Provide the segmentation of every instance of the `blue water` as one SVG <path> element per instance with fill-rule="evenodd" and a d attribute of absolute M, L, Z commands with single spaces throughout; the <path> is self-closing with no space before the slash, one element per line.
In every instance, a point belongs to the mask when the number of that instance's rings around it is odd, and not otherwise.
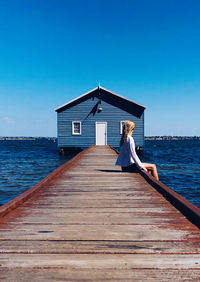
<path fill-rule="evenodd" d="M 198 207 L 200 207 L 200 140 L 150 140 L 145 142 L 145 152 L 142 158 L 143 162 L 151 162 L 156 164 L 158 169 L 159 177 L 160 181 L 162 182 L 178 193 Z"/>
<path fill-rule="evenodd" d="M 56 143 L 51 140 L 45 139 L 39 139 L 37 140 L 12 140 L 0 141 L 0 205 L 4 204 L 22 193 L 33 186 L 40 181 L 51 172 L 58 167 L 73 157 L 69 155 L 64 157 L 59 156 Z"/>
<path fill-rule="evenodd" d="M 22 193 L 40 181 L 52 171 L 65 162 L 72 158 L 70 155 L 63 157 L 58 154 L 56 143 L 51 140 L 43 139 L 37 140 L 12 140 L 0 141 L 0 205 L 4 204 Z M 200 140 L 159 140 L 154 141 L 150 140 L 146 141 L 144 157 L 142 157 L 142 161 L 156 163 L 158 170 L 160 180 L 178 193 L 197 206 L 200 207 Z"/>

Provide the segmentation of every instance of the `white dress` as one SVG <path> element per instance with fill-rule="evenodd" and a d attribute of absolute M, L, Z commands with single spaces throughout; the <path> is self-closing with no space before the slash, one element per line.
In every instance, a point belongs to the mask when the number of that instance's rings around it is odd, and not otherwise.
<path fill-rule="evenodd" d="M 133 137 L 129 136 L 128 137 L 127 141 L 124 142 L 120 149 L 120 151 L 115 165 L 118 165 L 122 167 L 126 167 L 131 165 L 135 163 L 140 170 L 143 169 L 144 169 L 144 167 L 142 163 L 136 153 L 135 148 L 135 143 Z"/>

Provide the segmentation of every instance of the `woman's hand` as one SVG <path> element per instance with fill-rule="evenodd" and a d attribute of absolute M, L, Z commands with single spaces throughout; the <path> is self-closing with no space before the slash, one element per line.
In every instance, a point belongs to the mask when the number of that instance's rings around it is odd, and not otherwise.
<path fill-rule="evenodd" d="M 144 170 L 146 172 L 147 172 L 149 171 L 145 168 L 141 169 Z"/>

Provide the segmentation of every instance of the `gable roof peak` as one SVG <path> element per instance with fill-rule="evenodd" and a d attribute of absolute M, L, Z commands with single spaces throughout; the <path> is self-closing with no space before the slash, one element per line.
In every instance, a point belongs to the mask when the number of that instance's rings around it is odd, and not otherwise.
<path fill-rule="evenodd" d="M 136 102 L 126 98 L 111 91 L 105 88 L 100 85 L 100 81 L 99 84 L 96 88 L 95 88 L 89 91 L 74 99 L 66 103 L 55 109 L 55 111 L 58 111 L 67 106 L 71 104 L 76 101 L 77 101 L 85 96 L 90 94 L 91 93 L 97 91 L 95 90 L 100 90 L 100 89 L 111 94 L 124 100 L 130 102 L 128 103 L 132 103 L 144 109 L 146 108 L 146 107 L 140 104 L 136 103 Z"/>

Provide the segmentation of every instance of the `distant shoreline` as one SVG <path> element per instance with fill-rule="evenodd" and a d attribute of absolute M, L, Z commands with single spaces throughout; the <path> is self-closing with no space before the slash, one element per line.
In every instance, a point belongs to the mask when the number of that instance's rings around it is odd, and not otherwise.
<path fill-rule="evenodd" d="M 200 140 L 200 136 L 147 136 L 146 135 L 145 140 Z M 48 140 L 57 141 L 57 138 L 55 137 L 23 137 L 8 137 L 4 136 L 6 137 L 0 137 L 0 141 L 5 140 Z"/>
<path fill-rule="evenodd" d="M 145 140 L 200 140 L 200 136 L 147 136 L 149 137 L 145 137 Z"/>
<path fill-rule="evenodd" d="M 55 137 L 0 137 L 0 141 L 3 140 L 51 140 L 55 141 L 58 139 Z"/>

